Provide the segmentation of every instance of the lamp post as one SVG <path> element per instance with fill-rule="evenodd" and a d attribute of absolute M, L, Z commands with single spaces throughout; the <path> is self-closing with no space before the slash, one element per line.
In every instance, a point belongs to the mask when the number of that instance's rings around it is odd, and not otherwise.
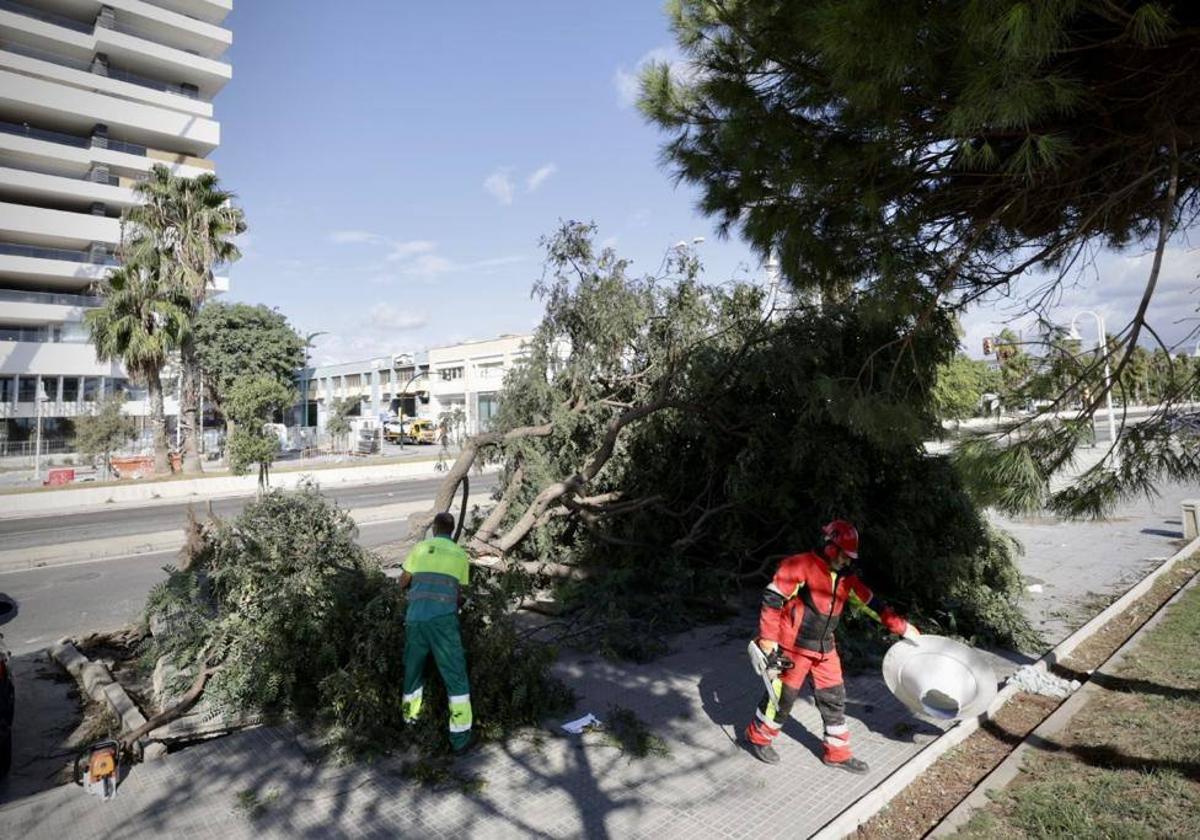
<path fill-rule="evenodd" d="M 34 482 L 39 482 L 41 478 L 41 452 L 43 405 L 48 400 L 41 377 L 37 378 L 36 396 L 35 394 L 36 410 L 35 449 Z"/>
<path fill-rule="evenodd" d="M 1077 326 L 1077 319 L 1083 315 L 1090 315 L 1096 320 L 1098 329 L 1097 352 L 1101 354 L 1103 359 L 1104 380 L 1103 384 L 1105 391 L 1108 426 L 1111 443 L 1115 444 L 1117 436 L 1112 400 L 1110 379 L 1111 377 L 1106 344 L 1107 339 L 1104 318 L 1098 313 L 1091 310 L 1085 310 L 1075 314 L 1071 322 L 1070 337 L 1075 340 L 1083 340 Z"/>

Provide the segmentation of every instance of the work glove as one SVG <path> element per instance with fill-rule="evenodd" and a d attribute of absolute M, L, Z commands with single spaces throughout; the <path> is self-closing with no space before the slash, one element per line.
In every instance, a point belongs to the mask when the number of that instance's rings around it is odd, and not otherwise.
<path fill-rule="evenodd" d="M 920 631 L 910 622 L 909 622 L 902 636 L 906 640 L 915 644 L 921 635 Z"/>

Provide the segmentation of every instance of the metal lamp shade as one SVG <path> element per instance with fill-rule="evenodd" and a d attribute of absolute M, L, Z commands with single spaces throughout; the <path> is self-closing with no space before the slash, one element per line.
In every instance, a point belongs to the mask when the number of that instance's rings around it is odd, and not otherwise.
<path fill-rule="evenodd" d="M 998 684 L 993 669 L 981 653 L 960 642 L 942 636 L 924 635 L 913 641 L 899 641 L 890 648 L 883 661 L 883 675 L 889 690 L 914 713 L 942 720 L 952 720 L 973 717 L 985 711 L 997 693 Z"/>

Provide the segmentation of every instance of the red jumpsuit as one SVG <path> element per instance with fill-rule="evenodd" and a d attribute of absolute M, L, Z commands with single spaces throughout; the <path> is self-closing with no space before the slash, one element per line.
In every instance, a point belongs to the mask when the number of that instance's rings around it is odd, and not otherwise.
<path fill-rule="evenodd" d="M 767 745 L 776 737 L 788 717 L 805 678 L 811 673 L 814 686 L 814 698 L 824 724 L 824 757 L 829 762 L 841 762 L 850 759 L 849 732 L 845 722 L 845 691 L 840 661 L 834 643 L 834 633 L 848 597 L 863 606 L 893 633 L 902 636 L 909 624 L 880 601 L 852 570 L 844 569 L 835 572 L 818 553 L 810 552 L 785 558 L 764 593 L 759 628 L 759 639 L 777 642 L 782 653 L 796 664 L 775 683 L 778 702 L 769 693 L 765 695 L 746 731 L 747 738 L 754 744 Z"/>

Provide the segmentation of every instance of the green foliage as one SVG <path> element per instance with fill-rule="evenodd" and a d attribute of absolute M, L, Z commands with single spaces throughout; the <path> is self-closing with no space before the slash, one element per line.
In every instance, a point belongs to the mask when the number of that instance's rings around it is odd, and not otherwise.
<path fill-rule="evenodd" d="M 609 706 L 603 725 L 604 741 L 611 746 L 615 747 L 630 758 L 665 757 L 670 756 L 670 750 L 665 740 L 651 731 L 635 712 L 619 705 L 614 704 Z"/>
<path fill-rule="evenodd" d="M 100 404 L 95 414 L 79 416 L 75 422 L 75 448 L 78 453 L 95 459 L 98 455 L 103 457 L 102 463 L 107 467 L 109 457 L 132 439 L 136 433 L 136 425 L 133 419 L 122 412 L 122 407 L 125 401 L 124 394 L 110 394 Z"/>
<path fill-rule="evenodd" d="M 284 315 L 264 305 L 254 306 L 242 303 L 226 303 L 217 301 L 204 304 L 195 323 L 197 358 L 201 367 L 208 397 L 222 413 L 226 412 L 226 400 L 235 381 L 250 371 L 270 377 L 286 388 L 294 384 L 296 370 L 304 364 L 304 341 L 289 325 Z"/>
<path fill-rule="evenodd" d="M 855 296 L 820 307 L 801 307 L 781 320 L 764 319 L 758 290 L 741 286 L 704 287 L 694 257 L 675 256 L 666 277 L 632 278 L 614 253 L 591 248 L 591 227 L 571 224 L 547 244 L 546 314 L 530 345 L 529 361 L 509 375 L 497 421 L 500 430 L 553 422 L 551 434 L 509 442 L 502 449 L 507 478 L 520 466 L 526 478 L 506 518 L 507 526 L 520 517 L 542 487 L 570 476 L 585 480 L 579 497 L 618 499 L 591 503 L 576 501 L 577 515 L 552 517 L 512 551 L 519 561 L 576 566 L 582 579 L 561 585 L 560 594 L 604 630 L 593 643 L 602 650 L 643 660 L 660 652 L 665 634 L 725 615 L 727 598 L 745 586 L 760 587 L 774 558 L 815 546 L 820 524 L 835 516 L 853 519 L 863 531 L 865 578 L 899 605 L 940 626 L 952 620 L 960 634 L 1017 645 L 1027 644 L 1031 635 L 1015 604 L 1020 588 L 1010 547 L 989 531 L 948 459 L 927 455 L 923 446 L 939 429 L 929 390 L 954 346 L 954 322 L 935 312 L 917 331 L 900 338 L 906 326 Z M 631 411 L 646 413 L 615 437 L 612 456 L 593 476 L 591 468 L 612 424 Z M 912 368 L 911 379 L 893 375 L 900 363 Z"/>
<path fill-rule="evenodd" d="M 325 429 L 333 438 L 335 442 L 335 447 L 340 444 L 345 437 L 350 434 L 352 429 L 349 418 L 360 405 L 358 400 L 351 398 L 335 398 L 331 403 L 329 409 L 329 415 L 326 422 Z"/>
<path fill-rule="evenodd" d="M 321 729 L 335 747 L 356 752 L 382 752 L 409 745 L 431 754 L 445 749 L 446 698 L 439 679 L 431 675 L 426 694 L 427 710 L 416 727 L 404 727 L 401 720 L 405 599 L 403 591 L 381 571 L 376 560 L 356 543 L 357 530 L 348 513 L 330 506 L 310 484 L 293 493 L 271 492 L 250 503 L 236 521 L 210 523 L 186 570 L 168 569 L 168 578 L 147 598 L 147 618 L 164 617 L 172 631 L 154 638 L 154 656 L 168 655 L 179 668 L 193 669 L 201 658 L 220 667 L 205 692 L 222 709 L 288 716 Z M 565 688 L 548 675 L 552 650 L 520 638 L 509 615 L 510 594 L 503 579 L 476 570 L 462 621 L 476 719 L 487 737 L 500 737 L 562 709 L 570 700 Z"/>
<path fill-rule="evenodd" d="M 279 439 L 271 432 L 264 429 L 264 424 L 271 421 L 274 416 L 287 409 L 296 398 L 296 390 L 269 374 L 253 374 L 239 377 L 233 380 L 226 397 L 226 413 L 236 424 L 227 444 L 227 453 L 231 470 L 236 474 L 244 474 L 253 464 L 260 467 L 260 480 L 279 450 Z"/>
<path fill-rule="evenodd" d="M 940 420 L 960 420 L 979 414 L 983 393 L 998 391 L 997 378 L 986 362 L 971 359 L 964 354 L 958 353 L 948 362 L 939 367 L 932 394 L 936 414 Z"/>

